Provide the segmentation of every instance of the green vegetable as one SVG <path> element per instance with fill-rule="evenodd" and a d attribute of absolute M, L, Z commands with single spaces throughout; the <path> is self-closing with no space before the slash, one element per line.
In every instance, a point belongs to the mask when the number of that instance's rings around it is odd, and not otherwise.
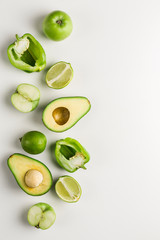
<path fill-rule="evenodd" d="M 19 69 L 20 69 L 26 72 L 36 72 L 40 71 L 44 69 L 46 65 L 46 57 L 45 52 L 41 45 L 31 34 L 27 33 L 20 37 L 17 34 L 16 37 L 17 41 L 16 41 L 12 44 L 9 46 L 7 51 L 8 57 L 12 65 Z"/>
<path fill-rule="evenodd" d="M 85 149 L 77 140 L 70 138 L 66 138 L 56 142 L 55 153 L 56 159 L 59 165 L 67 171 L 70 172 L 74 172 L 78 169 L 81 168 L 86 169 L 84 165 L 90 160 L 90 158 L 89 154 Z"/>

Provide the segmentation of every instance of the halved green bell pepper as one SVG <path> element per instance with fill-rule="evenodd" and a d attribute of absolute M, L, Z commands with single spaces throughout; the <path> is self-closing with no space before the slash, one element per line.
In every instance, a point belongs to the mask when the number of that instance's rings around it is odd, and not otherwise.
<path fill-rule="evenodd" d="M 42 46 L 41 45 L 31 34 L 27 33 L 22 36 L 23 37 L 18 37 L 18 35 L 16 35 L 17 40 L 12 44 L 8 47 L 7 51 L 8 57 L 12 65 L 19 69 L 20 69 L 27 72 L 36 72 L 40 71 L 44 69 L 46 65 L 46 57 L 45 52 Z"/>
<path fill-rule="evenodd" d="M 70 172 L 74 172 L 78 169 L 81 168 L 86 169 L 84 165 L 90 160 L 90 158 L 89 154 L 81 144 L 76 140 L 68 137 L 68 138 L 63 139 L 56 142 L 55 153 L 56 159 L 59 165 L 67 171 Z"/>

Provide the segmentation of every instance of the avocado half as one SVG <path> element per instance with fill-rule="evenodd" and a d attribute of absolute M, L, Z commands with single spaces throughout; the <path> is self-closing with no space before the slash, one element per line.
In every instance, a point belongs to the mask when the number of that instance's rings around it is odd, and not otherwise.
<path fill-rule="evenodd" d="M 86 97 L 82 97 L 78 96 L 79 97 L 64 97 L 56 99 L 49 103 L 44 110 L 42 119 L 45 126 L 52 131 L 57 132 L 61 132 L 65 131 L 69 129 L 77 123 L 83 116 L 87 114 L 91 107 L 91 105 L 89 101 Z"/>
<path fill-rule="evenodd" d="M 28 194 L 34 196 L 39 196 L 44 194 L 49 191 L 49 190 L 51 187 L 53 182 L 51 173 L 49 169 L 41 162 L 37 160 L 21 154 L 17 153 L 15 153 L 8 158 L 8 165 L 16 180 L 21 189 Z M 36 170 L 40 172 L 43 176 L 43 179 L 40 185 L 37 187 L 31 188 L 33 187 L 28 187 L 25 182 L 25 177 L 26 173 L 30 170 Z"/>

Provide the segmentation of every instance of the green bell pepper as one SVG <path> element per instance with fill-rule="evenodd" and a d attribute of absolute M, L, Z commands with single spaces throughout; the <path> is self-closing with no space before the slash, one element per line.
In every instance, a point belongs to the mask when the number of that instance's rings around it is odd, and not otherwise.
<path fill-rule="evenodd" d="M 78 169 L 81 168 L 86 169 L 84 165 L 90 160 L 90 158 L 89 154 L 81 144 L 76 140 L 68 137 L 68 138 L 63 139 L 56 142 L 55 153 L 56 159 L 59 165 L 67 171 L 70 172 L 74 172 Z"/>
<path fill-rule="evenodd" d="M 26 72 L 36 72 L 40 71 L 44 69 L 46 65 L 46 57 L 45 52 L 42 46 L 41 45 L 31 34 L 27 33 L 20 37 L 16 36 L 17 41 L 16 41 L 8 47 L 7 51 L 8 57 L 12 65 L 19 69 L 20 69 Z"/>

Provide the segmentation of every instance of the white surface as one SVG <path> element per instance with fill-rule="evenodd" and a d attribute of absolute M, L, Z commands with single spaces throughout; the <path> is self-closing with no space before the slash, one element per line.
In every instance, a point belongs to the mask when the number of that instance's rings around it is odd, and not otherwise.
<path fill-rule="evenodd" d="M 106 240 L 141 240 L 160 239 L 160 112 L 160 0 L 149 0 L 101 0 L 97 1 L 89 0 L 81 0 L 37 1 L 6 0 L 1 3 L 0 54 L 1 77 L 0 100 L 1 144 L 0 189 L 1 213 L 0 224 L 1 228 L 0 239 L 34 239 L 39 240 L 46 239 L 67 240 L 96 239 Z M 45 163 L 51 170 L 54 180 L 60 175 L 69 174 L 64 170 L 59 168 L 53 160 L 49 146 L 58 139 L 69 136 L 78 139 L 91 154 L 91 159 L 87 165 L 87 171 L 80 170 L 71 175 L 75 177 L 81 185 L 83 192 L 82 199 L 76 204 L 70 204 L 62 202 L 52 191 L 40 197 L 33 197 L 25 194 L 17 185 L 7 166 L 7 158 L 14 152 L 24 153 L 17 139 L 30 130 L 39 130 L 46 134 L 48 141 L 48 146 L 45 152 L 34 157 Z M 74 79 L 65 89 L 57 91 L 48 88 L 44 80 L 45 72 L 28 74 L 15 68 L 9 63 L 6 53 L 7 46 L 14 40 L 14 36 L 17 32 L 20 36 L 27 32 L 33 34 L 42 44 L 46 52 L 48 67 L 60 60 L 68 61 L 72 64 L 74 71 Z M 61 134 L 52 133 L 43 125 L 41 119 L 42 109 L 48 102 L 57 97 L 83 95 L 88 97 L 92 104 L 92 110 L 71 129 Z M 73 34 L 67 39 L 61 42 L 53 42 L 44 37 L 41 33 L 41 25 L 43 17 L 50 12 L 57 9 L 64 10 L 71 16 L 74 26 Z M 10 97 L 18 85 L 25 82 L 35 84 L 41 90 L 41 101 L 38 109 L 28 114 L 20 113 L 11 106 Z M 42 201 L 47 202 L 53 206 L 57 214 L 57 218 L 53 227 L 45 231 L 37 230 L 27 224 L 26 216 L 29 206 Z"/>

